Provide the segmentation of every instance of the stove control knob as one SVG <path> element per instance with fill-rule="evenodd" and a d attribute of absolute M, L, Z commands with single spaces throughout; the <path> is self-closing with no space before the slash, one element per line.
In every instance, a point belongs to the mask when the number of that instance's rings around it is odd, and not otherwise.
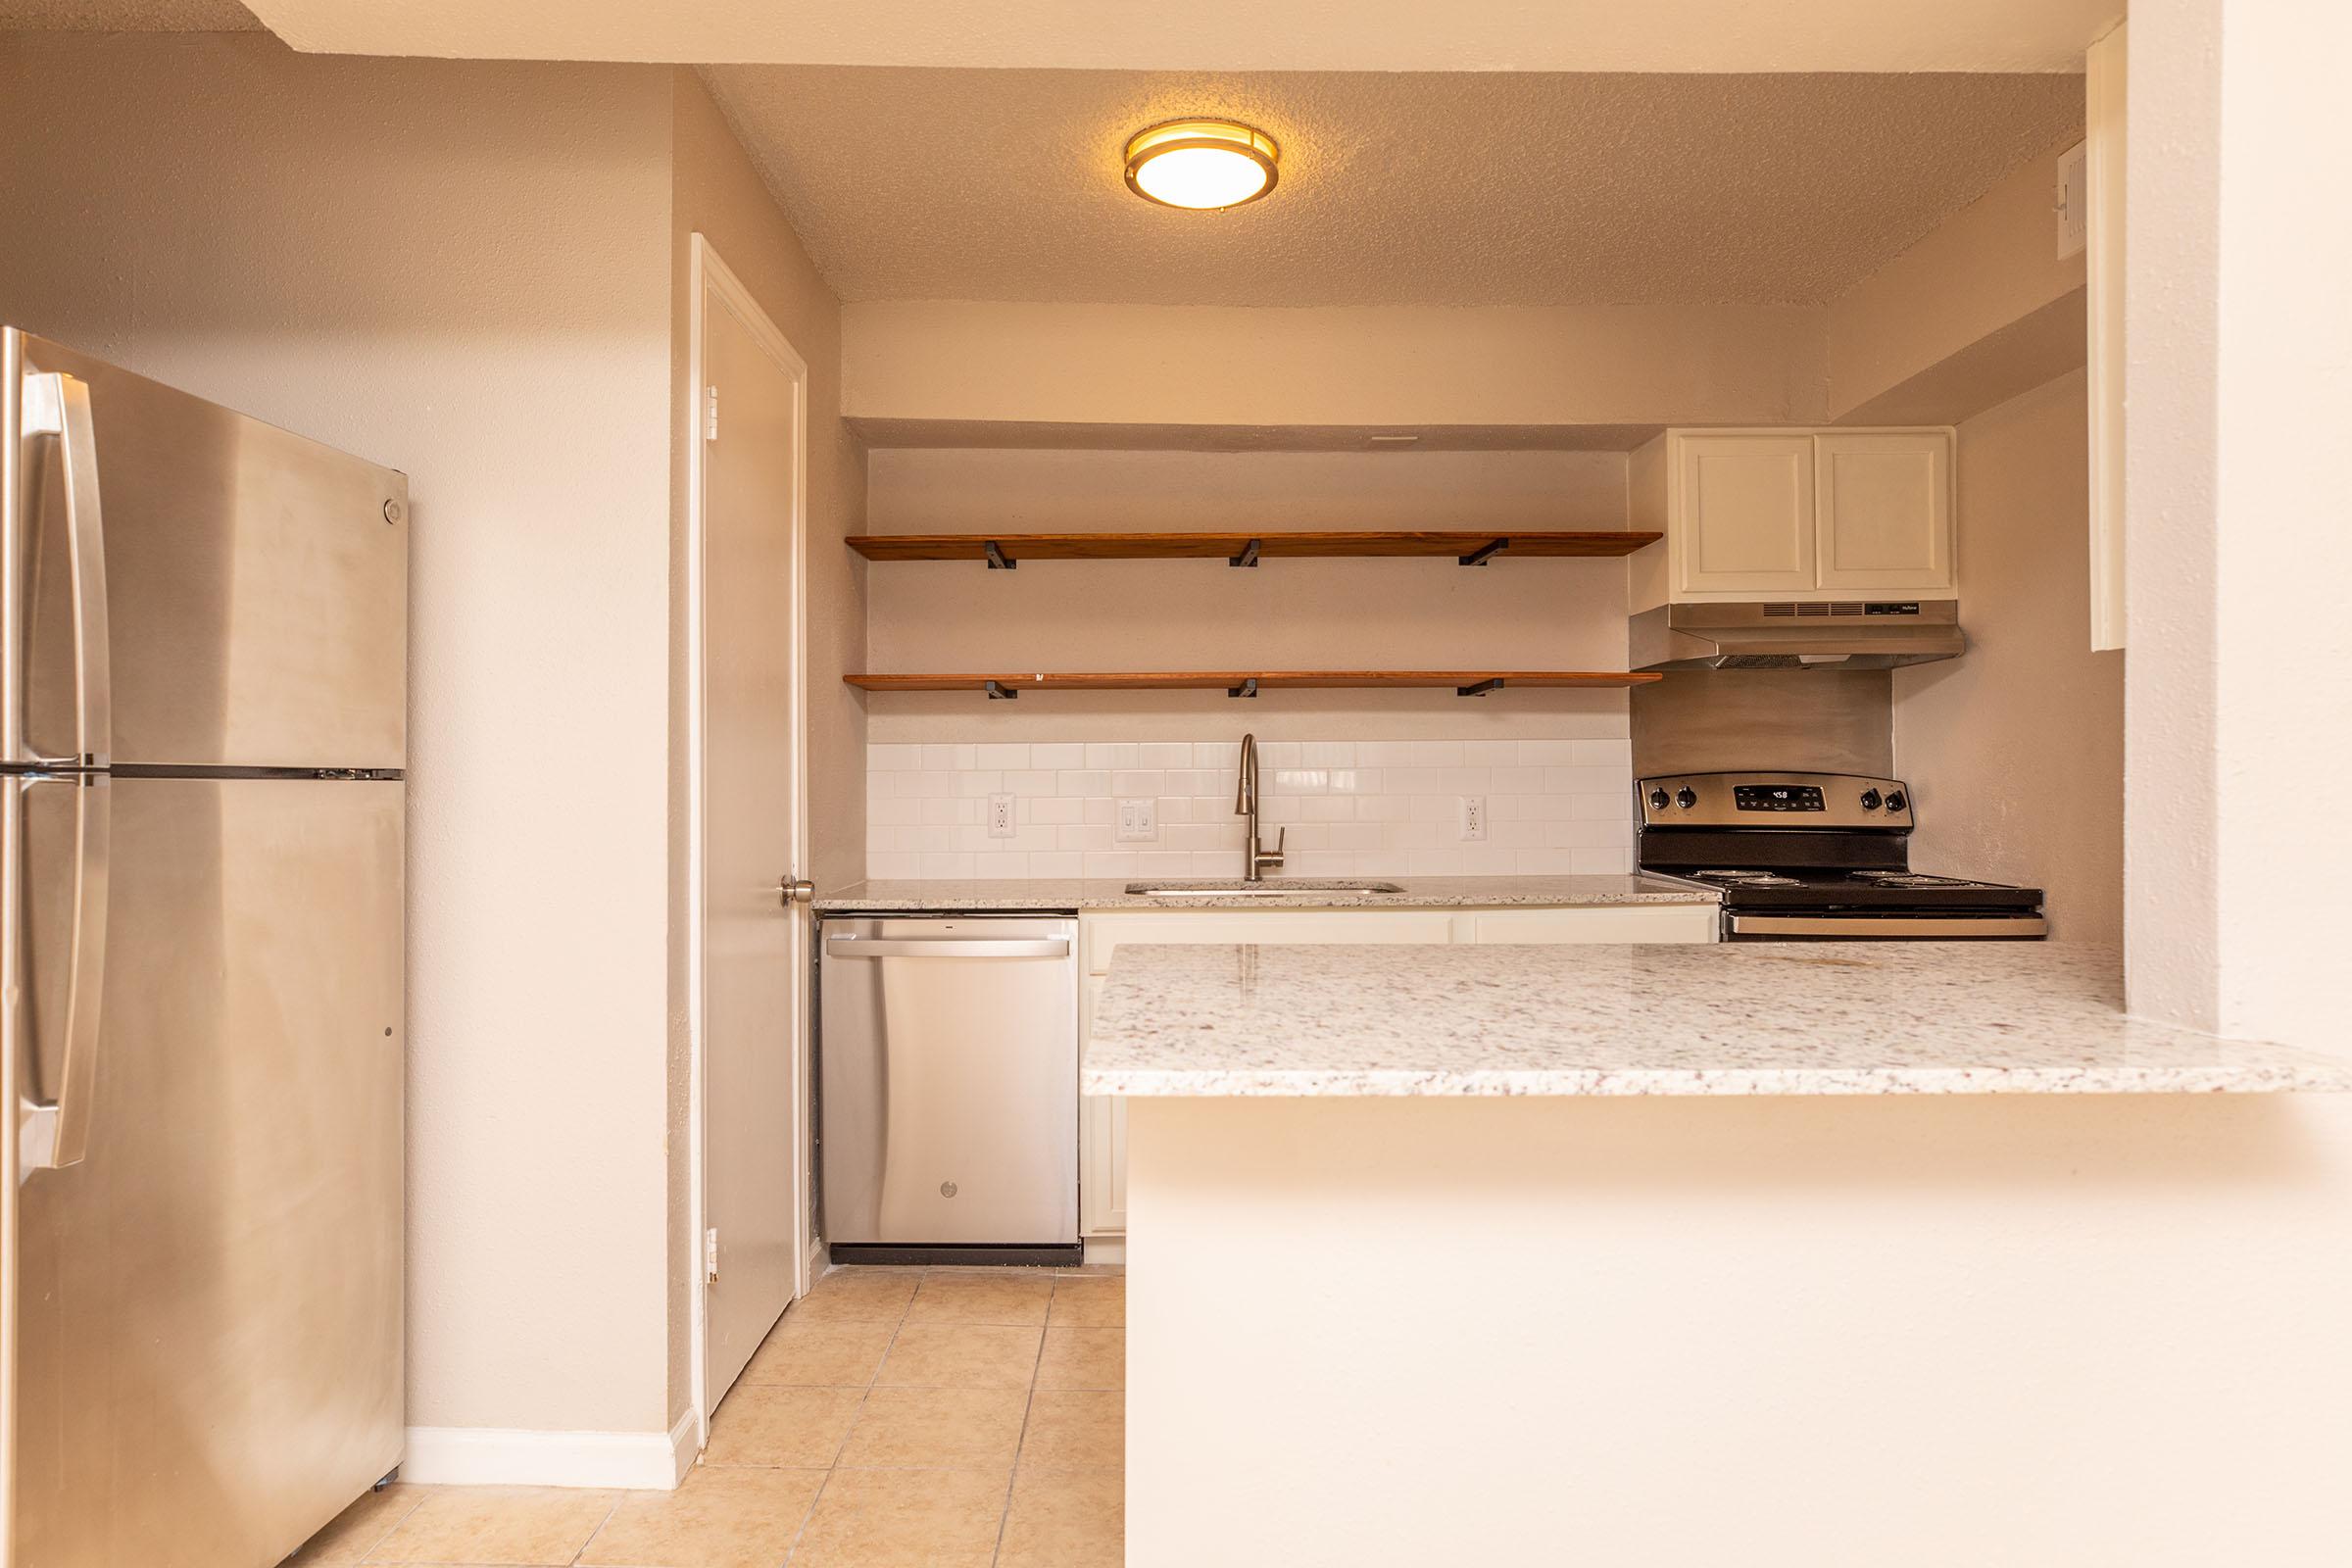
<path fill-rule="evenodd" d="M 1670 797 L 1663 787 L 1651 789 L 1647 798 L 1648 804 L 1654 810 L 1663 810 L 1670 805 Z"/>
<path fill-rule="evenodd" d="M 1898 812 L 1904 810 L 1908 804 L 1906 795 L 1900 789 L 1888 793 L 1886 799 L 1886 806 L 1888 810 Z"/>
<path fill-rule="evenodd" d="M 1883 802 L 1880 793 L 1874 787 L 1866 790 L 1860 797 L 1859 803 L 1864 810 L 1877 810 Z"/>
<path fill-rule="evenodd" d="M 1689 787 L 1685 785 L 1675 796 L 1676 804 L 1684 809 L 1689 809 L 1694 807 L 1698 801 L 1694 792 Z"/>

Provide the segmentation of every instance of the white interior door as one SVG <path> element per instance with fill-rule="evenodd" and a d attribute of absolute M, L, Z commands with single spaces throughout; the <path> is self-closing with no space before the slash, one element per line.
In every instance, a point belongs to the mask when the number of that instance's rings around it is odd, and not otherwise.
<path fill-rule="evenodd" d="M 702 1389 L 705 1414 L 724 1396 L 774 1322 L 807 1285 L 807 914 L 779 892 L 801 870 L 805 843 L 801 547 L 806 457 L 806 366 L 698 235 L 694 243 L 697 534 L 691 603 L 697 627 L 695 892 L 701 1082 L 703 1263 Z"/>

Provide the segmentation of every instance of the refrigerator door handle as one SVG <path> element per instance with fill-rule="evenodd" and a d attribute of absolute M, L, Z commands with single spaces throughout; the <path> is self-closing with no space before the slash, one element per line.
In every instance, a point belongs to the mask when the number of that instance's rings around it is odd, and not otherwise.
<path fill-rule="evenodd" d="M 111 861 L 111 787 L 105 774 L 26 775 L 15 781 L 19 796 L 14 811 L 19 885 L 11 892 L 22 902 L 26 890 L 22 885 L 26 813 L 24 797 L 41 787 L 66 787 L 74 790 L 76 846 L 61 1062 L 55 1099 L 45 1099 L 20 1085 L 19 1182 L 33 1169 L 71 1167 L 86 1153 L 100 1037 Z M 21 950 L 10 956 L 15 973 L 11 1003 L 23 1020 L 26 984 L 22 971 L 26 955 Z M 26 1054 L 37 1061 L 43 1046 L 36 1029 L 21 1035 L 32 1049 Z"/>
<path fill-rule="evenodd" d="M 57 371 L 24 375 L 23 386 L 23 427 L 24 436 L 46 435 L 59 440 L 72 587 L 75 663 L 76 755 L 69 757 L 34 756 L 24 729 L 27 692 L 13 693 L 16 733 L 9 737 L 11 756 L 39 765 L 61 767 L 107 767 L 111 761 L 111 667 L 103 522 L 89 389 L 80 379 Z M 25 649 L 18 647 L 20 670 Z M 16 636 L 24 636 L 21 621 Z"/>

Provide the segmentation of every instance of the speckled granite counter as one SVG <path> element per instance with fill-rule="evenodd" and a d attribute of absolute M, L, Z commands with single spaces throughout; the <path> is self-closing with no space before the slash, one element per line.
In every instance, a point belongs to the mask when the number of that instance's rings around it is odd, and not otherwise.
<path fill-rule="evenodd" d="M 1393 877 L 1402 892 L 1361 895 L 1304 891 L 1294 894 L 1216 894 L 1189 899 L 1127 893 L 1127 880 L 881 880 L 856 883 L 814 901 L 819 912 L 912 910 L 1020 910 L 1199 907 L 1292 908 L 1585 906 L 1650 904 L 1716 904 L 1719 897 L 1704 888 L 1640 875 L 1575 875 L 1563 876 Z"/>
<path fill-rule="evenodd" d="M 1159 1097 L 1640 1096 L 2201 1093 L 2352 1090 L 2352 1062 L 2280 1047 L 2231 1042 L 2123 1016 L 2117 955 L 2105 948 L 2044 943 L 1843 943 L 1619 946 L 1121 946 L 1099 1004 L 1081 1076 L 1086 1094 Z"/>

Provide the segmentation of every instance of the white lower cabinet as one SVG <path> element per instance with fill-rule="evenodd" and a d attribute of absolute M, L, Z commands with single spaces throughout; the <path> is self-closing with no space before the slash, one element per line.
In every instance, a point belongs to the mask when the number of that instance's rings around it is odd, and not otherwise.
<path fill-rule="evenodd" d="M 1454 916 L 1452 940 L 1458 943 L 1496 944 L 1706 943 L 1716 940 L 1720 907 L 1710 905 L 1639 905 L 1562 908 L 1533 907 L 1461 911 Z"/>
<path fill-rule="evenodd" d="M 1493 909 L 1179 910 L 1112 910 L 1081 915 L 1081 942 L 1084 960 L 1081 1029 L 1091 1035 L 1095 1012 L 1115 949 L 1119 944 L 1367 944 L 1712 942 L 1716 938 L 1718 910 L 1713 905 L 1644 905 Z M 1081 1103 L 1081 1232 L 1088 1238 L 1118 1238 L 1126 1233 L 1126 1102 L 1118 1097 L 1087 1097 Z"/>

